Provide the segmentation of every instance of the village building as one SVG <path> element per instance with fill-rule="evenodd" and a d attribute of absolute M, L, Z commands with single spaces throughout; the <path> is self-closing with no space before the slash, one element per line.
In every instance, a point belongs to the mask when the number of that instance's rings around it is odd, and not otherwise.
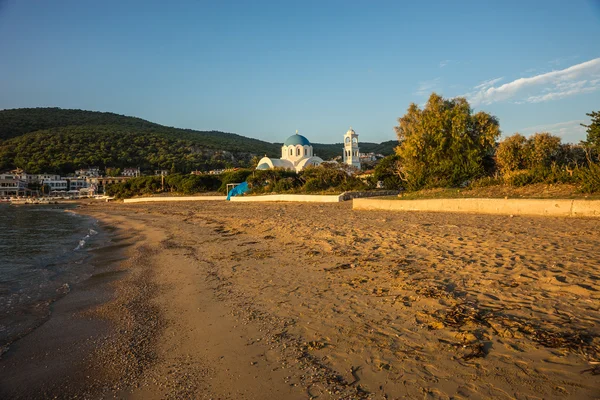
<path fill-rule="evenodd" d="M 346 164 L 354 167 L 360 170 L 361 166 L 360 154 L 358 143 L 358 135 L 351 127 L 344 136 L 343 161 Z"/>
<path fill-rule="evenodd" d="M 48 186 L 50 189 L 50 193 L 54 192 L 63 191 L 68 191 L 69 184 L 67 180 L 65 179 L 46 179 L 41 182 L 43 186 Z"/>
<path fill-rule="evenodd" d="M 77 170 L 75 173 L 77 176 L 94 177 L 99 177 L 100 175 L 100 168 L 98 167 L 89 167 L 91 168 Z"/>
<path fill-rule="evenodd" d="M 126 177 L 120 176 L 122 177 L 100 177 L 92 178 L 88 179 L 88 185 L 92 192 L 99 193 L 104 193 L 105 188 L 107 185 L 121 183 L 131 179 L 131 177 Z"/>
<path fill-rule="evenodd" d="M 138 177 L 141 175 L 139 166 L 136 168 L 124 168 L 121 175 L 123 176 L 130 177 Z"/>
<path fill-rule="evenodd" d="M 44 181 L 51 180 L 60 180 L 60 175 L 56 174 L 39 174 L 35 175 L 36 179 L 35 180 L 40 183 L 43 183 Z"/>
<path fill-rule="evenodd" d="M 23 196 L 28 195 L 31 191 L 27 187 L 27 182 L 18 176 L 14 174 L 0 174 L 0 197 L 17 196 Z"/>
<path fill-rule="evenodd" d="M 84 178 L 79 177 L 77 178 L 67 178 L 69 191 L 80 191 L 80 190 L 88 187 L 88 181 Z"/>
<path fill-rule="evenodd" d="M 319 157 L 315 156 L 313 152 L 313 147 L 307 138 L 297 133 L 288 137 L 281 148 L 282 154 L 280 159 L 276 159 L 267 157 L 263 157 L 258 163 L 257 170 L 265 170 L 279 168 L 292 170 L 299 172 L 307 167 L 320 165 L 324 161 Z"/>

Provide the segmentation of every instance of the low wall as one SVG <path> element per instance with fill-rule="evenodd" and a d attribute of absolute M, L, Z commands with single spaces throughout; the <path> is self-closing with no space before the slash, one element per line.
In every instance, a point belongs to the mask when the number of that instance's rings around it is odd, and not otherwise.
<path fill-rule="evenodd" d="M 124 199 L 124 203 L 132 203 L 155 202 L 169 202 L 192 201 L 214 201 L 218 200 L 222 201 L 226 200 L 226 196 L 174 196 L 168 197 L 144 197 L 140 198 Z"/>
<path fill-rule="evenodd" d="M 555 216 L 560 217 L 600 217 L 600 200 L 544 199 L 488 199 L 467 198 L 463 199 L 434 199 L 412 200 L 353 199 L 353 210 L 379 210 L 412 211 L 451 212 L 476 213 L 503 215 Z"/>
<path fill-rule="evenodd" d="M 269 195 L 247 196 L 239 196 L 231 197 L 230 201 L 235 202 L 306 202 L 325 203 L 340 202 L 340 195 L 312 195 L 290 194 L 280 194 L 278 195 Z"/>
<path fill-rule="evenodd" d="M 358 198 L 378 197 L 385 196 L 394 196 L 399 194 L 399 190 L 380 190 L 376 191 L 360 191 L 345 192 L 340 195 L 340 201 L 346 201 Z"/>

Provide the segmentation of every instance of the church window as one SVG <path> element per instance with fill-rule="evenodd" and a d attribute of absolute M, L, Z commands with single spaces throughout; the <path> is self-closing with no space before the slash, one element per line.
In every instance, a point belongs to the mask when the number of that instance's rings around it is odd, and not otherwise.
<path fill-rule="evenodd" d="M 290 148 L 290 155 L 293 156 L 293 148 Z"/>
<path fill-rule="evenodd" d="M 300 148 L 297 148 L 297 154 L 295 155 L 300 156 L 301 155 L 301 151 Z"/>

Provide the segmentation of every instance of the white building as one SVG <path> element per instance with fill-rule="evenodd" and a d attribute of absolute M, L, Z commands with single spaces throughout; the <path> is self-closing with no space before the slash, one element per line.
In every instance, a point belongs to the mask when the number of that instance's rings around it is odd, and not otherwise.
<path fill-rule="evenodd" d="M 40 183 L 42 183 L 47 180 L 60 180 L 60 175 L 52 174 L 39 174 L 35 175 L 36 179 L 35 180 Z"/>
<path fill-rule="evenodd" d="M 138 167 L 136 168 L 124 168 L 122 174 L 121 173 L 122 176 L 133 177 L 139 177 L 141 173 L 140 172 L 140 168 Z"/>
<path fill-rule="evenodd" d="M 275 159 L 267 157 L 263 157 L 258 163 L 257 170 L 265 170 L 279 168 L 294 170 L 297 172 L 301 171 L 307 167 L 320 165 L 323 161 L 320 157 L 315 156 L 313 152 L 313 147 L 308 139 L 296 132 L 296 134 L 289 137 L 284 143 L 281 149 L 282 151 L 281 159 Z"/>
<path fill-rule="evenodd" d="M 358 135 L 351 127 L 344 136 L 343 162 L 359 169 L 361 168 L 359 148 L 358 145 Z"/>
<path fill-rule="evenodd" d="M 91 168 L 78 170 L 74 173 L 78 176 L 97 177 L 101 176 L 100 175 L 100 171 L 99 167 L 89 167 Z"/>
<path fill-rule="evenodd" d="M 0 174 L 0 197 L 9 196 L 22 196 L 26 195 L 29 190 L 27 188 L 27 184 L 25 180 L 21 179 L 15 174 Z"/>
<path fill-rule="evenodd" d="M 42 181 L 42 185 L 46 185 L 50 188 L 50 192 L 61 191 L 68 191 L 68 181 L 65 179 L 47 179 Z"/>
<path fill-rule="evenodd" d="M 84 178 L 67 178 L 68 182 L 68 190 L 71 191 L 78 191 L 89 186 L 88 181 Z"/>

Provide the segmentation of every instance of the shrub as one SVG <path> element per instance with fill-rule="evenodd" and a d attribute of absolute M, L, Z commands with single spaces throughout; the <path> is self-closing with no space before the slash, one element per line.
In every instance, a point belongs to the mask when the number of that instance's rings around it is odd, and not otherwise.
<path fill-rule="evenodd" d="M 492 186 L 499 185 L 503 183 L 503 180 L 500 178 L 488 176 L 486 177 L 481 178 L 471 181 L 469 184 L 469 188 L 480 188 Z"/>
<path fill-rule="evenodd" d="M 253 172 L 252 170 L 248 169 L 240 169 L 235 171 L 226 172 L 220 175 L 221 183 L 219 190 L 221 192 L 226 192 L 227 188 L 227 184 L 232 183 L 240 183 L 245 181 Z"/>
<path fill-rule="evenodd" d="M 576 178 L 579 182 L 578 190 L 583 193 L 595 193 L 600 192 L 600 163 L 590 161 L 587 166 L 588 167 L 577 168 L 575 172 Z"/>
<path fill-rule="evenodd" d="M 513 171 L 504 175 L 504 182 L 510 186 L 519 187 L 534 183 L 537 183 L 536 180 L 535 174 L 533 174 L 528 170 L 519 170 L 517 171 Z"/>
<path fill-rule="evenodd" d="M 323 185 L 322 181 L 316 178 L 309 178 L 305 183 L 303 186 L 303 191 L 307 192 L 308 193 L 312 193 L 321 191 L 325 189 L 325 185 Z"/>

